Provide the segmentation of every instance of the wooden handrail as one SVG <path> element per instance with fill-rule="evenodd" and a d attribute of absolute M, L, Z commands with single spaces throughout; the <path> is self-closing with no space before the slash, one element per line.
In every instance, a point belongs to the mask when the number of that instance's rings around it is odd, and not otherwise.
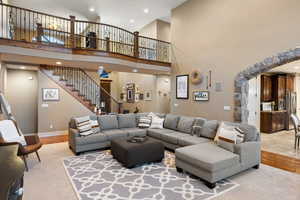
<path fill-rule="evenodd" d="M 72 48 L 91 49 L 124 55 L 147 60 L 154 60 L 159 62 L 170 63 L 170 42 L 168 42 L 144 36 L 140 36 L 138 32 L 131 32 L 125 29 L 116 26 L 103 23 L 81 20 L 77 20 L 73 15 L 68 18 L 60 17 L 45 13 L 2 3 L 0 3 L 0 13 L 7 12 L 8 19 L 4 18 L 0 19 L 8 21 L 4 22 L 0 22 L 0 24 L 6 24 L 11 23 L 9 27 L 9 32 L 6 30 L 6 37 L 1 37 L 12 40 L 34 42 L 33 37 L 37 36 L 36 42 L 42 42 L 41 40 L 42 36 L 47 34 L 51 37 L 55 39 L 50 43 L 62 45 L 66 48 Z M 98 44 L 101 44 L 100 48 L 97 48 Z M 52 27 L 57 25 L 58 29 Z M 110 46 L 116 44 L 121 46 Z M 62 43 L 56 42 L 58 41 L 62 41 Z M 147 52 L 151 51 L 151 55 Z M 48 33 L 44 31 L 50 31 Z M 145 50 L 143 52 L 139 50 Z"/>

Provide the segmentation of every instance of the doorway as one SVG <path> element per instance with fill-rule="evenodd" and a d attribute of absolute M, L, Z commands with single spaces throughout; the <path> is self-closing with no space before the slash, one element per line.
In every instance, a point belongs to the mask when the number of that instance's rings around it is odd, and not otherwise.
<path fill-rule="evenodd" d="M 38 119 L 38 88 L 37 71 L 31 70 L 27 70 L 20 68 L 22 69 L 13 69 L 7 68 L 7 87 L 5 93 L 7 99 L 11 106 L 13 115 L 14 115 L 22 132 L 25 134 L 37 133 Z"/>
<path fill-rule="evenodd" d="M 110 96 L 111 94 L 111 80 L 102 80 L 100 81 L 101 87 L 107 92 L 105 92 L 102 90 L 100 94 L 101 94 L 101 104 L 104 106 L 101 108 L 103 112 L 107 113 L 111 113 L 111 102 L 112 100 Z"/>

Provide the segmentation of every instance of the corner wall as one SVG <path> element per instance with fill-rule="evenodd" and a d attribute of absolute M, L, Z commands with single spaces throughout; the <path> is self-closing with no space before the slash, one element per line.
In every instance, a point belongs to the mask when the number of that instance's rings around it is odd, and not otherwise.
<path fill-rule="evenodd" d="M 245 0 L 242 2 L 238 0 L 221 1 L 215 0 L 189 0 L 172 11 L 171 30 L 171 41 L 173 50 L 172 63 L 171 106 L 171 112 L 173 113 L 205 117 L 209 119 L 213 119 L 233 121 L 234 105 L 234 81 L 239 72 L 245 70 L 248 66 L 256 63 L 261 60 L 294 47 L 300 44 L 299 36 L 300 34 L 299 17 L 300 1 L 296 0 L 277 1 L 267 0 Z M 190 74 L 194 69 L 199 69 L 205 77 L 211 69 L 212 73 L 212 86 L 208 89 L 210 93 L 210 100 L 207 102 L 194 102 L 192 99 L 192 91 L 197 90 L 206 90 L 206 85 L 205 81 L 199 85 L 190 85 L 190 96 L 189 100 L 176 100 L 175 77 L 180 74 Z M 215 86 L 216 82 L 222 83 L 222 92 L 215 92 Z M 225 111 L 223 106 L 230 106 L 231 110 Z"/>

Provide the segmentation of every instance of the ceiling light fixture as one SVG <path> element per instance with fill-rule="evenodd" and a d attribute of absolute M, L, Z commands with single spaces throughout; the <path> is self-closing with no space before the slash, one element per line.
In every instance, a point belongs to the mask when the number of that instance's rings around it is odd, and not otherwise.
<path fill-rule="evenodd" d="M 61 65 L 63 63 L 59 61 L 56 62 L 57 65 Z"/>
<path fill-rule="evenodd" d="M 136 69 L 131 70 L 135 73 L 137 73 L 139 71 Z"/>
<path fill-rule="evenodd" d="M 295 66 L 294 69 L 300 69 L 300 67 L 299 66 Z"/>
<path fill-rule="evenodd" d="M 136 21 L 134 19 L 130 19 L 130 23 L 134 23 Z"/>
<path fill-rule="evenodd" d="M 26 67 L 22 66 L 21 65 L 20 69 L 26 69 Z"/>
<path fill-rule="evenodd" d="M 89 9 L 90 12 L 94 12 L 95 10 L 96 9 L 92 7 L 90 8 Z"/>
<path fill-rule="evenodd" d="M 149 13 L 149 9 L 147 8 L 145 8 L 144 11 L 144 13 L 148 14 Z"/>

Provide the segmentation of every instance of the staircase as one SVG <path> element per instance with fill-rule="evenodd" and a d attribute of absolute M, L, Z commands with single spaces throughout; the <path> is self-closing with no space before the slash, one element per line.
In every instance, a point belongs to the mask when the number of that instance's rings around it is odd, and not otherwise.
<path fill-rule="evenodd" d="M 86 107 L 93 112 L 95 111 L 95 107 L 100 109 L 101 105 L 101 92 L 102 92 L 109 96 L 112 101 L 118 104 L 118 113 L 120 113 L 122 104 L 118 100 L 113 97 L 103 88 L 93 79 L 83 70 L 79 68 L 66 67 L 60 66 L 47 66 L 43 65 L 41 68 L 41 72 L 45 74 L 49 78 L 58 84 L 82 104 Z"/>

